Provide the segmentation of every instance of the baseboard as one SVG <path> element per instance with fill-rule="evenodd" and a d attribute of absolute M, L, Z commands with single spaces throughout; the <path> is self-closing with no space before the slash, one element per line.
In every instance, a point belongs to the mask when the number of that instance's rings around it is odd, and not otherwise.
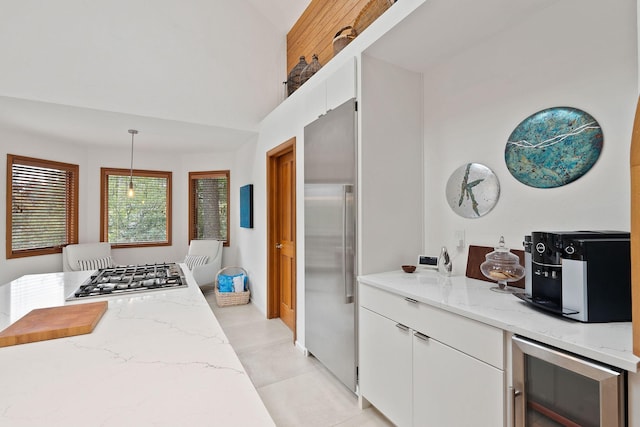
<path fill-rule="evenodd" d="M 300 342 L 296 340 L 295 345 L 296 349 L 306 356 L 309 356 L 309 352 L 308 351 Z"/>

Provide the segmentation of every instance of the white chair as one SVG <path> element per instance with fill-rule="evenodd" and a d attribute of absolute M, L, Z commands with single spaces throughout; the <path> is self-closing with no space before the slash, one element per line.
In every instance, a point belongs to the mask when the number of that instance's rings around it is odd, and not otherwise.
<path fill-rule="evenodd" d="M 101 268 L 113 267 L 113 262 L 111 256 L 111 245 L 107 242 L 101 242 L 97 243 L 93 243 L 73 244 L 63 247 L 62 252 L 62 263 L 63 271 L 95 270 Z"/>
<path fill-rule="evenodd" d="M 189 250 L 184 262 L 190 269 L 198 286 L 214 285 L 217 272 L 221 269 L 223 246 L 223 242 L 218 240 L 191 240 Z"/>

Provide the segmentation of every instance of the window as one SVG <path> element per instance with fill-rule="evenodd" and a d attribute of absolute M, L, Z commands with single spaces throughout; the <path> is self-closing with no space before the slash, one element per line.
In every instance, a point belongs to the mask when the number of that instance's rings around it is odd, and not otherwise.
<path fill-rule="evenodd" d="M 189 172 L 189 234 L 190 240 L 201 239 L 215 239 L 224 241 L 224 246 L 229 246 L 229 171 Z"/>
<path fill-rule="evenodd" d="M 78 175 L 80 166 L 76 165 L 7 154 L 7 211 L 6 250 L 7 258 L 13 258 L 47 254 L 60 253 L 63 245 L 78 242 Z"/>
<path fill-rule="evenodd" d="M 155 246 L 164 246 L 171 245 L 171 172 L 133 170 L 134 197 L 128 197 L 127 193 L 129 187 L 130 169 L 122 169 L 101 168 L 101 241 L 111 242 L 113 248 L 124 247 Z"/>

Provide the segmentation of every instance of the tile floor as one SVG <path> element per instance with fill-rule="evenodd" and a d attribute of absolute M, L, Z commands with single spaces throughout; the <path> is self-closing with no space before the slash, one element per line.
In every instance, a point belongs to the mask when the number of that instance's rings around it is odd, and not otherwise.
<path fill-rule="evenodd" d="M 333 426 L 346 427 L 365 426 L 369 427 L 393 425 L 373 408 L 359 409 L 357 397 L 336 379 L 314 357 L 307 357 L 292 344 L 292 332 L 278 319 L 268 319 L 252 304 L 224 307 L 217 307 L 213 290 L 203 289 L 205 296 L 219 322 L 256 388 L 277 426 L 319 426 Z"/>

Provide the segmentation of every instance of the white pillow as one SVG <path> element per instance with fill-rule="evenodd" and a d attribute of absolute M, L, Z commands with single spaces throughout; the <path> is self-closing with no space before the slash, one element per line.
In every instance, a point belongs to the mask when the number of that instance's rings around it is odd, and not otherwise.
<path fill-rule="evenodd" d="M 193 270 L 193 267 L 204 265 L 206 264 L 208 260 L 208 256 L 204 255 L 187 255 L 185 258 L 184 262 L 190 270 Z"/>
<path fill-rule="evenodd" d="M 78 266 L 80 270 L 95 270 L 103 268 L 108 268 L 113 267 L 113 264 L 111 256 L 107 256 L 107 257 L 96 259 L 78 260 Z"/>

